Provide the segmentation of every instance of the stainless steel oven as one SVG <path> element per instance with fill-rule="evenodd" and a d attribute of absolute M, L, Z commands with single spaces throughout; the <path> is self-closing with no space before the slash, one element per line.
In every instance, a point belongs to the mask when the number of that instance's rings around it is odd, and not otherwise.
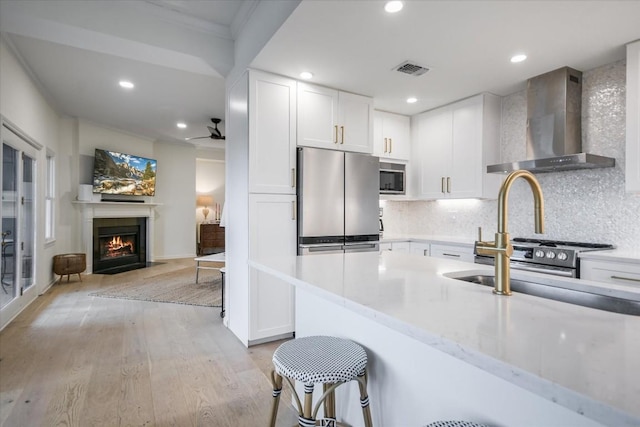
<path fill-rule="evenodd" d="M 587 243 L 519 238 L 512 239 L 513 253 L 510 259 L 510 265 L 512 269 L 522 270 L 573 278 L 579 278 L 579 253 L 588 251 L 614 249 L 614 246 L 609 244 Z M 476 255 L 474 263 L 490 265 L 494 265 L 494 258 L 490 256 Z"/>
<path fill-rule="evenodd" d="M 380 162 L 380 194 L 405 194 L 406 176 L 405 178 L 406 169 L 406 165 L 386 162 Z"/>

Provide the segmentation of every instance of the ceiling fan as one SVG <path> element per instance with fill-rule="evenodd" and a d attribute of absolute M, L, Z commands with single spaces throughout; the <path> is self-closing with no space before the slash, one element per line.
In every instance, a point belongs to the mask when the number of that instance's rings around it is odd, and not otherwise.
<path fill-rule="evenodd" d="M 211 135 L 207 136 L 206 136 L 186 138 L 186 140 L 201 139 L 210 138 L 208 139 L 219 140 L 225 140 L 225 136 L 221 134 L 221 133 L 217 126 L 221 121 L 221 119 L 217 118 L 211 118 L 211 120 L 214 124 L 214 127 L 208 126 L 207 127 Z"/>

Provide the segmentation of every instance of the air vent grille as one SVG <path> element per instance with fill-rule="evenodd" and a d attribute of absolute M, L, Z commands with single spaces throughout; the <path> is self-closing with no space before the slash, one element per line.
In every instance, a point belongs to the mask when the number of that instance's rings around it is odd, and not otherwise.
<path fill-rule="evenodd" d="M 428 72 L 429 68 L 418 65 L 410 61 L 406 61 L 394 68 L 397 71 L 406 74 L 414 76 L 420 76 Z"/>

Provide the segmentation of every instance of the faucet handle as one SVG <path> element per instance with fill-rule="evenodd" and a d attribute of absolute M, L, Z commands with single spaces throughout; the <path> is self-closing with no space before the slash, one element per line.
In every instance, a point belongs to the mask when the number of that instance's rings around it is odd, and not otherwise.
<path fill-rule="evenodd" d="M 478 236 L 477 241 L 482 241 L 482 228 L 480 225 L 478 228 Z"/>

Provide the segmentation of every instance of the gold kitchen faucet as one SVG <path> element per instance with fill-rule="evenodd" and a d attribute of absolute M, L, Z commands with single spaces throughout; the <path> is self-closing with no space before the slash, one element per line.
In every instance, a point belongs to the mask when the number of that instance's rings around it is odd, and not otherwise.
<path fill-rule="evenodd" d="M 507 231 L 508 211 L 508 196 L 512 185 L 519 178 L 525 179 L 529 184 L 533 193 L 534 199 L 535 233 L 541 235 L 544 231 L 544 203 L 542 191 L 539 183 L 533 174 L 524 170 L 518 170 L 509 174 L 500 188 L 498 200 L 498 229 L 493 242 L 479 241 L 475 241 L 475 253 L 481 255 L 493 256 L 495 259 L 495 286 L 493 292 L 498 295 L 511 295 L 510 284 L 510 258 L 513 252 L 513 247 L 510 241 L 510 237 Z"/>

